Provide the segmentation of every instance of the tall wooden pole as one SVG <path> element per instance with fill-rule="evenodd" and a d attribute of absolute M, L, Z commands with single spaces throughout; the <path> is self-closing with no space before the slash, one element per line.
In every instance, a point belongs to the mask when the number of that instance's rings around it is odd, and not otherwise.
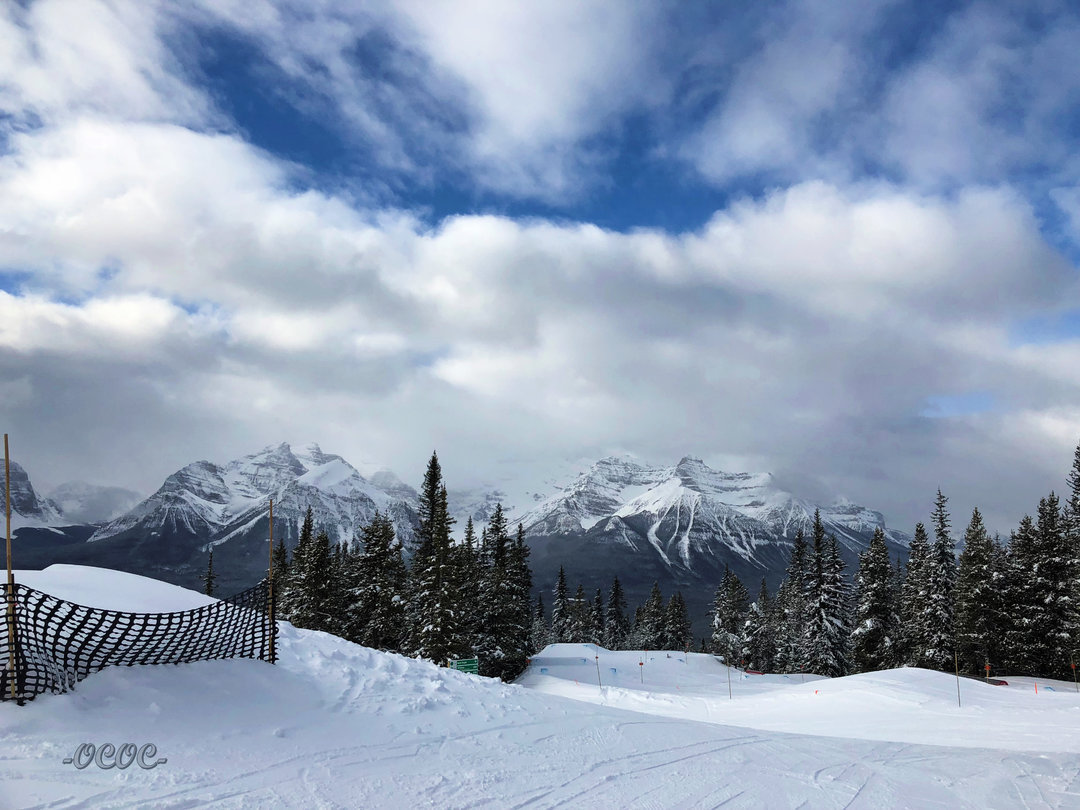
<path fill-rule="evenodd" d="M 268 609 L 269 629 L 269 659 L 271 663 L 276 663 L 275 626 L 273 580 L 273 498 L 269 502 L 269 557 L 268 580 L 268 591 L 269 605 Z"/>
<path fill-rule="evenodd" d="M 7 600 L 7 625 L 9 652 L 7 665 L 8 669 L 11 698 L 16 700 L 17 694 L 16 686 L 17 672 L 16 668 L 17 658 L 17 645 L 15 621 L 15 599 L 11 539 L 11 511 L 9 451 L 8 434 L 4 433 L 6 525 Z"/>

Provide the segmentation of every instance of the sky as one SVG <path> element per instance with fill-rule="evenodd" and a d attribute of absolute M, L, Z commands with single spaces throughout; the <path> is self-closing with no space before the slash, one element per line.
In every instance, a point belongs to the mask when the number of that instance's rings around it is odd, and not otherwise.
<path fill-rule="evenodd" d="M 197 458 L 223 462 L 281 441 L 315 441 L 359 466 L 387 466 L 415 485 L 435 448 L 452 487 L 544 473 L 575 461 L 626 452 L 658 464 L 692 455 L 728 471 L 770 471 L 792 492 L 824 502 L 841 496 L 883 511 L 889 524 L 910 532 L 942 489 L 961 528 L 975 505 L 1003 535 L 1051 489 L 1062 492 L 1080 431 L 1080 10 L 1070 1 L 918 2 L 815 0 L 752 3 L 415 1 L 231 0 L 192 2 L 41 0 L 0 4 L 0 421 L 35 482 L 89 481 L 152 492 L 168 474 Z"/>

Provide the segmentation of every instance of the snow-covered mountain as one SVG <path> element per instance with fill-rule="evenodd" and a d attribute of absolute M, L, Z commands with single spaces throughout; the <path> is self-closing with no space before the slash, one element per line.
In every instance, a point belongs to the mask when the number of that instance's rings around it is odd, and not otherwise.
<path fill-rule="evenodd" d="M 892 542 L 906 546 L 907 535 L 887 528 L 881 513 L 844 501 L 820 508 L 778 488 L 769 473 L 729 473 L 711 469 L 699 459 L 685 457 L 673 467 L 652 466 L 627 458 L 612 457 L 601 460 L 556 494 L 510 519 L 523 524 L 530 535 L 598 535 L 633 547 L 646 542 L 669 565 L 693 568 L 695 556 L 715 556 L 725 550 L 750 561 L 763 546 L 780 542 L 786 545 L 800 529 L 809 536 L 815 508 L 819 508 L 823 523 L 850 552 L 862 551 L 876 528 L 881 527 Z"/>
<path fill-rule="evenodd" d="M 53 526 L 64 522 L 63 509 L 54 501 L 37 494 L 29 477 L 24 468 L 14 461 L 9 461 L 12 520 L 13 528 Z M 0 487 L 4 483 L 0 478 Z M 0 491 L 0 499 L 4 496 Z M 0 502 L 0 510 L 4 506 Z M 0 475 L 4 470 L 0 469 Z"/>
<path fill-rule="evenodd" d="M 815 505 L 780 489 L 768 473 L 730 473 L 712 469 L 700 460 L 688 457 L 669 467 L 614 457 L 597 461 L 562 485 L 547 483 L 543 492 L 505 480 L 494 486 L 449 489 L 450 503 L 459 536 L 470 516 L 480 531 L 497 503 L 502 503 L 513 525 L 522 522 L 530 542 L 535 587 L 546 592 L 563 565 L 573 588 L 579 581 L 590 590 L 607 587 L 618 574 L 631 602 L 642 599 L 656 580 L 666 593 L 681 589 L 694 617 L 700 622 L 725 567 L 732 568 L 752 590 L 764 576 L 774 589 L 782 578 L 796 530 L 809 534 Z M 253 583 L 266 572 L 270 499 L 274 500 L 274 537 L 294 545 L 305 510 L 311 506 L 317 528 L 326 530 L 336 541 L 352 540 L 378 509 L 389 514 L 408 553 L 415 540 L 417 492 L 387 469 L 365 476 L 340 456 L 327 453 L 315 444 L 296 449 L 286 442 L 228 462 L 195 461 L 170 475 L 158 490 L 125 513 L 70 539 L 50 538 L 47 533 L 21 545 L 21 564 L 46 565 L 55 562 L 76 562 L 116 567 L 190 586 L 197 583 L 212 547 L 221 590 L 238 590 Z M 895 554 L 905 555 L 907 536 L 885 527 L 881 513 L 846 502 L 820 508 L 825 527 L 839 538 L 850 571 L 877 526 L 883 527 Z M 20 502 L 29 510 L 34 504 L 41 521 L 61 519 L 56 505 L 35 497 L 24 472 L 20 479 Z"/>
<path fill-rule="evenodd" d="M 136 545 L 142 556 L 192 570 L 213 546 L 226 560 L 217 567 L 238 566 L 249 580 L 256 578 L 267 562 L 255 553 L 258 546 L 265 546 L 269 528 L 269 504 L 274 501 L 274 536 L 295 543 L 305 511 L 311 507 L 317 529 L 326 530 L 334 541 L 350 541 L 371 519 L 377 509 L 390 515 L 403 542 L 408 548 L 414 536 L 416 493 L 389 472 L 378 473 L 369 481 L 340 456 L 326 453 L 314 444 L 295 450 L 286 442 L 220 465 L 209 461 L 193 462 L 169 476 L 157 491 L 123 515 L 98 528 L 89 539 L 90 545 Z"/>
<path fill-rule="evenodd" d="M 894 556 L 906 557 L 908 536 L 885 526 L 882 513 L 844 501 L 820 508 L 781 489 L 769 473 L 732 473 L 714 470 L 698 459 L 687 457 L 670 467 L 646 464 L 630 458 L 611 457 L 596 462 L 567 485 L 536 503 L 510 514 L 511 524 L 522 523 L 531 542 L 534 583 L 547 590 L 563 566 L 572 588 L 580 581 L 591 595 L 597 587 L 606 590 L 613 576 L 618 575 L 631 605 L 644 599 L 656 581 L 666 595 L 681 589 L 699 635 L 705 634 L 710 601 L 725 568 L 733 570 L 753 593 L 763 578 L 774 592 L 783 578 L 795 535 L 800 529 L 809 540 L 815 508 L 819 509 L 826 531 L 836 536 L 849 571 L 854 571 L 859 553 L 867 547 L 875 528 L 882 527 Z"/>

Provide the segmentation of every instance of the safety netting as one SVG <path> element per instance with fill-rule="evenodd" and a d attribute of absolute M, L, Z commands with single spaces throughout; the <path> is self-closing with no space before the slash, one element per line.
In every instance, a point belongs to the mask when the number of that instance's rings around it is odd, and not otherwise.
<path fill-rule="evenodd" d="M 0 699 L 23 702 L 45 692 L 63 693 L 90 674 L 110 666 L 154 664 L 178 664 L 212 659 L 251 658 L 275 662 L 277 626 L 272 620 L 272 590 L 267 579 L 234 596 L 195 609 L 164 613 L 142 613 L 107 610 L 79 605 L 17 583 L 11 592 L 7 584 L 0 585 L 3 598 L 0 610 Z"/>

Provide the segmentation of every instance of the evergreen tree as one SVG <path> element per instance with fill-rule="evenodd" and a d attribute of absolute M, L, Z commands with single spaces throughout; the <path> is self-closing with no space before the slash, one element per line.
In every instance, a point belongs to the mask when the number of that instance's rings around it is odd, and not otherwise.
<path fill-rule="evenodd" d="M 538 654 L 551 642 L 551 631 L 546 621 L 544 607 L 541 594 L 537 596 L 537 601 L 530 633 L 530 654 L 534 656 Z"/>
<path fill-rule="evenodd" d="M 805 670 L 830 677 L 847 675 L 851 666 L 848 656 L 849 633 L 847 593 L 843 562 L 840 557 L 838 544 L 834 536 L 826 537 L 819 512 L 815 509 L 812 553 L 809 568 L 811 574 L 807 592 L 807 617 L 805 637 Z"/>
<path fill-rule="evenodd" d="M 777 649 L 775 665 L 778 672 L 793 673 L 802 670 L 804 657 L 803 644 L 806 614 L 806 593 L 808 573 L 807 562 L 807 545 L 803 534 L 800 529 L 795 536 L 786 578 L 778 592 L 776 600 Z"/>
<path fill-rule="evenodd" d="M 346 637 L 365 646 L 388 651 L 399 651 L 404 644 L 405 628 L 405 593 L 407 576 L 402 547 L 395 534 L 393 525 L 388 515 L 376 511 L 371 521 L 362 531 L 363 551 L 352 553 L 347 568 L 346 580 L 351 589 L 351 604 L 346 616 Z"/>
<path fill-rule="evenodd" d="M 217 577 L 213 569 L 213 547 L 211 547 L 209 552 L 207 570 L 205 574 L 201 577 L 204 587 L 204 594 L 212 597 L 214 594 L 214 584 Z"/>
<path fill-rule="evenodd" d="M 1072 540 L 1074 557 L 1080 556 L 1080 442 L 1074 452 L 1073 464 L 1066 480 L 1070 491 L 1064 506 L 1065 518 L 1065 532 L 1070 535 Z"/>
<path fill-rule="evenodd" d="M 292 559 L 287 569 L 287 576 L 281 589 L 280 610 L 282 618 L 287 619 L 297 626 L 295 618 L 300 603 L 299 582 L 307 579 L 308 560 L 314 540 L 314 534 L 313 511 L 309 505 L 302 521 L 298 542 L 293 551 Z"/>
<path fill-rule="evenodd" d="M 1006 669 L 1017 674 L 1035 674 L 1042 643 L 1040 637 L 1042 631 L 1037 614 L 1036 600 L 1035 573 L 1038 562 L 1037 535 L 1034 520 L 1028 515 L 1024 515 L 1017 530 L 1011 534 L 1004 567 L 1004 579 L 1006 587 L 1006 613 L 1008 617 L 1005 638 L 1004 663 Z"/>
<path fill-rule="evenodd" d="M 306 546 L 302 555 L 298 555 L 295 575 L 292 585 L 295 592 L 292 622 L 296 627 L 313 630 L 332 631 L 333 618 L 330 614 L 332 588 L 335 583 L 329 536 L 325 531 L 321 531 Z"/>
<path fill-rule="evenodd" d="M 457 627 L 458 635 L 453 645 L 455 656 L 463 658 L 473 657 L 475 651 L 479 648 L 482 617 L 484 604 L 480 590 L 485 576 L 483 549 L 477 542 L 472 516 L 468 516 L 462 542 L 450 548 L 451 569 L 455 578 L 453 590 L 456 596 L 458 618 Z"/>
<path fill-rule="evenodd" d="M 602 591 L 598 587 L 592 603 L 591 623 L 592 635 L 592 642 L 602 647 L 604 635 L 605 611 Z"/>
<path fill-rule="evenodd" d="M 553 643 L 567 643 L 570 638 L 570 620 L 566 578 L 564 568 L 560 566 L 553 597 L 553 606 L 551 624 L 551 628 Z"/>
<path fill-rule="evenodd" d="M 750 606 L 743 625 L 741 654 L 747 668 L 763 672 L 771 672 L 774 668 L 777 648 L 775 627 L 773 623 L 776 613 L 769 595 L 766 582 L 763 577 L 757 598 Z"/>
<path fill-rule="evenodd" d="M 902 634 L 906 656 L 906 663 L 916 666 L 926 667 L 931 665 L 926 654 L 929 644 L 925 620 L 929 586 L 929 571 L 931 551 L 925 529 L 922 523 L 918 523 L 915 528 L 913 538 L 909 546 L 909 556 L 901 594 L 901 608 Z"/>
<path fill-rule="evenodd" d="M 497 504 L 488 524 L 481 617 L 477 651 L 481 664 L 481 674 L 511 680 L 523 671 L 529 651 L 530 633 L 533 621 L 529 594 L 532 586 L 531 572 L 528 563 L 529 550 L 525 541 L 524 528 L 519 524 L 515 538 L 511 540 L 507 535 L 507 524 L 501 504 Z"/>
<path fill-rule="evenodd" d="M 344 637 L 348 611 L 351 601 L 351 588 L 347 582 L 352 553 L 349 546 L 345 543 L 330 544 L 330 559 L 324 615 L 324 631 Z"/>
<path fill-rule="evenodd" d="M 927 579 L 922 622 L 925 634 L 924 666 L 948 672 L 954 668 L 955 635 L 954 631 L 953 598 L 956 576 L 956 564 L 954 544 L 949 533 L 950 519 L 946 507 L 947 499 L 938 489 L 932 519 L 935 534 L 935 538 L 927 564 Z"/>
<path fill-rule="evenodd" d="M 608 596 L 604 627 L 604 635 L 603 646 L 610 650 L 621 650 L 626 648 L 630 631 L 628 618 L 626 614 L 627 606 L 619 579 L 615 576 Z"/>
<path fill-rule="evenodd" d="M 408 647 L 415 656 L 443 664 L 457 651 L 462 635 L 459 595 L 456 587 L 459 579 L 454 568 L 450 531 L 453 521 L 448 512 L 446 491 L 437 454 L 433 453 L 427 468 L 419 496 L 417 546 L 411 570 L 410 600 L 407 613 Z"/>
<path fill-rule="evenodd" d="M 1065 678 L 1071 673 L 1069 665 L 1077 635 L 1078 626 L 1074 596 L 1078 572 L 1066 527 L 1063 523 L 1059 500 L 1055 493 L 1051 493 L 1040 501 L 1037 517 L 1036 537 L 1037 543 L 1037 564 L 1033 573 L 1036 620 L 1040 627 L 1040 645 L 1037 649 L 1036 674 Z"/>
<path fill-rule="evenodd" d="M 869 672 L 891 667 L 896 655 L 894 641 L 896 630 L 894 619 L 893 569 L 890 562 L 884 534 L 881 528 L 877 527 L 866 552 L 860 555 L 858 572 L 856 577 L 857 601 L 855 624 L 852 634 L 853 650 L 853 663 L 856 671 Z"/>
<path fill-rule="evenodd" d="M 275 599 L 279 602 L 282 593 L 287 586 L 289 574 L 289 557 L 287 549 L 283 540 L 279 538 L 278 542 L 274 549 L 272 563 L 275 594 Z"/>
<path fill-rule="evenodd" d="M 532 575 L 529 563 L 530 550 L 526 542 L 523 526 L 519 523 L 514 539 L 509 547 L 508 560 L 508 622 L 504 630 L 506 636 L 504 666 L 501 675 L 507 681 L 514 679 L 524 671 L 530 654 L 529 635 L 532 625 L 530 594 L 532 587 Z"/>
<path fill-rule="evenodd" d="M 985 527 L 979 510 L 975 508 L 965 534 L 964 549 L 960 556 L 955 595 L 955 621 L 959 666 L 968 674 L 983 675 L 986 662 L 996 666 L 1001 665 L 1000 648 L 1001 617 L 1003 606 L 999 583 L 995 582 L 996 548 Z"/>
<path fill-rule="evenodd" d="M 691 624 L 687 607 L 681 591 L 676 591 L 669 600 L 666 610 L 665 623 L 665 648 L 672 650 L 687 650 L 692 640 Z"/>
<path fill-rule="evenodd" d="M 588 643 L 591 639 L 591 606 L 587 598 L 583 585 L 579 584 L 576 593 L 568 602 L 568 630 L 570 643 Z"/>
<path fill-rule="evenodd" d="M 714 653 L 722 657 L 726 664 L 736 665 L 742 660 L 742 632 L 747 608 L 748 594 L 740 579 L 725 565 L 725 570 L 714 599 L 712 644 Z"/>
<path fill-rule="evenodd" d="M 492 677 L 500 677 L 504 670 L 506 655 L 506 634 L 509 621 L 509 607 L 510 589 L 508 563 L 508 546 L 507 523 L 501 504 L 497 504 L 490 518 L 483 540 L 480 558 L 482 570 L 479 600 L 481 607 L 476 649 L 480 662 L 480 674 Z"/>
<path fill-rule="evenodd" d="M 628 636 L 627 647 L 633 650 L 643 650 L 647 649 L 646 640 L 643 634 L 645 630 L 644 611 L 644 604 L 636 606 L 632 626 Z"/>
<path fill-rule="evenodd" d="M 655 650 L 661 648 L 666 630 L 665 626 L 664 601 L 658 582 L 654 582 L 649 596 L 643 605 L 635 623 L 635 634 L 641 649 L 646 650 Z"/>

